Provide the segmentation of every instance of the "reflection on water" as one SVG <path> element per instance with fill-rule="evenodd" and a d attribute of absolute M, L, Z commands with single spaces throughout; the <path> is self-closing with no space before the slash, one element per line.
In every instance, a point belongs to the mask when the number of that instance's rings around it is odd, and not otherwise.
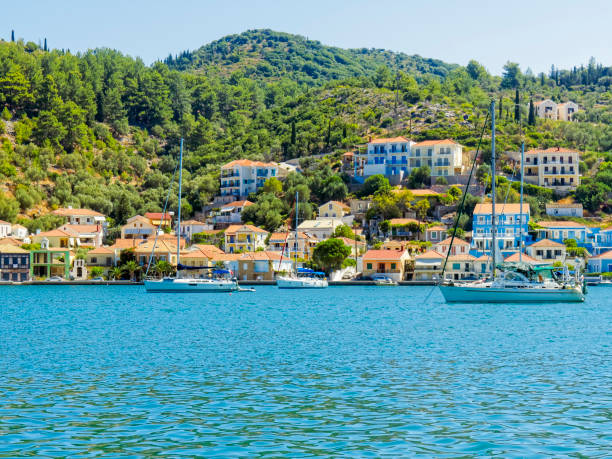
<path fill-rule="evenodd" d="M 4 300 L 0 306 L 0 456 L 131 455 L 139 456 L 320 455 L 367 456 L 420 454 L 440 456 L 477 455 L 528 456 L 608 456 L 612 442 L 611 343 L 609 289 L 592 287 L 587 303 L 566 305 L 445 305 L 437 292 L 423 305 L 430 287 L 342 287 L 299 293 L 261 286 L 255 294 L 150 295 L 140 287 L 97 287 L 42 286 L 38 287 L 0 287 Z"/>

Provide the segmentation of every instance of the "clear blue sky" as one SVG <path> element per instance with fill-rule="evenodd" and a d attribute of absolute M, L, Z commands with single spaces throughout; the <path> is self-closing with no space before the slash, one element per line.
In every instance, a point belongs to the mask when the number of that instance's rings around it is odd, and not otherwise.
<path fill-rule="evenodd" d="M 612 65 L 612 49 L 610 37 L 610 22 L 612 18 L 612 0 L 513 0 L 502 2 L 491 0 L 403 0 L 332 0 L 280 1 L 252 0 L 120 0 L 93 1 L 83 0 L 58 0 L 54 1 L 30 0 L 3 2 L 0 20 L 0 37 L 10 39 L 10 29 L 15 29 L 17 37 L 37 42 L 47 37 L 50 47 L 67 48 L 74 51 L 98 47 L 114 48 L 133 56 L 140 56 L 147 64 L 186 49 L 193 49 L 228 34 L 238 33 L 248 29 L 265 28 L 303 35 L 329 45 L 348 48 L 367 47 L 382 48 L 430 57 L 464 65 L 473 57 L 494 73 L 499 75 L 506 60 L 518 62 L 524 71 L 529 67 L 536 73 L 549 70 L 552 63 L 564 69 L 584 63 L 592 56 L 605 65 Z"/>

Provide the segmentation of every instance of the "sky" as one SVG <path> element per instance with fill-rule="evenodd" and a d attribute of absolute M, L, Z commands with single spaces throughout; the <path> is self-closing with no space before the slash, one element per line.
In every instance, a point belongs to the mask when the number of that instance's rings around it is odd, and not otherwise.
<path fill-rule="evenodd" d="M 126 54 L 143 59 L 147 64 L 187 49 L 194 49 L 229 34 L 239 33 L 249 29 L 265 28 L 302 35 L 328 45 L 346 48 L 381 48 L 429 57 L 464 65 L 471 59 L 479 61 L 493 74 L 500 74 L 506 61 L 518 62 L 524 72 L 528 67 L 535 73 L 548 72 L 553 64 L 561 69 L 587 63 L 591 56 L 606 66 L 612 65 L 612 49 L 609 32 L 612 10 L 612 0 L 512 0 L 504 2 L 492 0 L 376 0 L 308 0 L 304 1 L 230 0 L 111 0 L 99 1 L 77 0 L 4 1 L 0 18 L 0 38 L 9 39 L 13 29 L 17 38 L 37 42 L 47 38 L 50 47 L 68 49 L 74 52 L 100 47 L 115 48 Z"/>

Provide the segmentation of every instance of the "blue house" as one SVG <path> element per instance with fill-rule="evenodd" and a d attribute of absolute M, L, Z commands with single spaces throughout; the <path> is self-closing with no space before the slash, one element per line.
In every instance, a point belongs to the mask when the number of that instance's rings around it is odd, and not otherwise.
<path fill-rule="evenodd" d="M 592 257 L 588 260 L 587 267 L 587 271 L 590 273 L 597 273 L 612 272 L 612 249 L 599 255 Z"/>
<path fill-rule="evenodd" d="M 519 250 L 521 231 L 525 247 L 532 241 L 528 234 L 528 224 L 530 216 L 530 209 L 529 204 L 524 203 L 522 216 L 520 210 L 520 204 L 516 203 L 500 203 L 496 205 L 496 241 L 500 252 L 505 257 Z M 492 233 L 491 229 L 492 221 L 492 203 L 480 203 L 475 206 L 473 217 L 472 250 L 477 256 L 483 253 L 489 253 L 491 249 Z"/>

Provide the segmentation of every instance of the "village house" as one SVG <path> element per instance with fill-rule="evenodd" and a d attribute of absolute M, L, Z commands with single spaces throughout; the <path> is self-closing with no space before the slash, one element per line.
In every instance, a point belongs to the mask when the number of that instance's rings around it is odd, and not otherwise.
<path fill-rule="evenodd" d="M 116 260 L 115 251 L 109 247 L 98 247 L 91 250 L 86 254 L 85 261 L 87 268 L 100 267 L 104 269 L 104 274 L 108 274 L 108 272 L 111 268 L 115 266 Z"/>
<path fill-rule="evenodd" d="M 341 219 L 328 218 L 321 220 L 306 220 L 298 225 L 298 230 L 302 232 L 307 233 L 316 238 L 317 240 L 322 241 L 331 237 L 338 226 L 344 224 Z"/>
<path fill-rule="evenodd" d="M 548 239 L 562 244 L 566 239 L 573 239 L 577 242 L 579 246 L 583 246 L 588 243 L 588 229 L 586 225 L 571 221 L 540 221 L 536 223 L 537 239 Z"/>
<path fill-rule="evenodd" d="M 0 238 L 4 238 L 12 235 L 12 227 L 11 223 L 1 220 L 0 221 Z"/>
<path fill-rule="evenodd" d="M 253 205 L 253 203 L 247 200 L 241 200 L 237 201 L 233 201 L 222 206 L 219 210 L 212 218 L 215 228 L 221 228 L 229 226 L 231 224 L 240 224 L 242 221 L 242 211 L 247 207 Z"/>
<path fill-rule="evenodd" d="M 468 254 L 470 251 L 470 244 L 466 241 L 460 238 L 455 237 L 452 245 L 451 256 L 458 256 Z M 448 253 L 452 238 L 453 237 L 449 237 L 441 241 L 432 245 L 432 249 L 437 252 L 445 256 Z"/>
<path fill-rule="evenodd" d="M 546 214 L 550 216 L 557 217 L 583 217 L 583 208 L 582 204 L 575 204 L 548 203 L 546 206 Z"/>
<path fill-rule="evenodd" d="M 211 276 L 211 269 L 215 267 L 219 257 L 225 255 L 223 251 L 216 246 L 204 244 L 195 244 L 188 250 L 181 253 L 181 264 L 188 267 L 193 268 L 184 271 L 182 274 L 183 277 L 192 278 L 206 278 Z M 200 267 L 203 269 L 194 269 Z"/>
<path fill-rule="evenodd" d="M 213 226 L 207 223 L 205 223 L 195 220 L 188 220 L 181 222 L 181 230 L 180 232 L 181 238 L 185 238 L 190 243 L 194 234 L 197 234 L 207 230 L 212 230 Z"/>
<path fill-rule="evenodd" d="M 504 261 L 506 263 L 525 263 L 530 264 L 535 266 L 538 265 L 545 265 L 549 263 L 532 257 L 525 253 L 521 254 L 518 252 L 516 252 L 511 255 L 505 258 Z"/>
<path fill-rule="evenodd" d="M 19 224 L 13 224 L 11 227 L 11 237 L 12 237 L 19 240 L 24 241 L 29 238 L 28 237 L 28 233 L 29 235 L 27 228 Z"/>
<path fill-rule="evenodd" d="M 608 251 L 592 257 L 590 257 L 587 263 L 587 271 L 590 273 L 605 273 L 612 272 L 612 250 Z"/>
<path fill-rule="evenodd" d="M 106 231 L 107 223 L 106 216 L 99 212 L 90 209 L 66 207 L 68 208 L 58 208 L 51 213 L 54 215 L 67 218 L 67 223 L 71 225 L 100 225 L 103 231 Z"/>
<path fill-rule="evenodd" d="M 363 268 L 362 275 L 365 277 L 371 277 L 375 275 L 384 275 L 395 281 L 401 281 L 405 279 L 406 267 L 410 257 L 407 251 L 402 252 L 390 250 L 380 250 L 370 249 L 362 257 Z"/>
<path fill-rule="evenodd" d="M 549 240 L 550 239 L 541 239 L 528 246 L 526 249 L 527 254 L 531 257 L 537 260 L 549 263 L 553 263 L 556 261 L 564 261 L 566 254 L 566 248 L 564 244 Z"/>
<path fill-rule="evenodd" d="M 0 245 L 0 280 L 4 282 L 24 282 L 30 280 L 30 255 L 28 251 L 16 246 L 5 244 L 7 245 Z"/>
<path fill-rule="evenodd" d="M 557 104 L 548 98 L 544 100 L 535 102 L 534 107 L 536 115 L 541 118 L 555 120 L 557 119 Z"/>
<path fill-rule="evenodd" d="M 407 240 L 422 239 L 423 233 L 419 230 L 422 228 L 420 222 L 411 218 L 394 218 L 389 220 L 391 238 L 398 240 Z"/>
<path fill-rule="evenodd" d="M 278 173 L 278 164 L 273 162 L 268 163 L 264 162 L 242 159 L 233 161 L 222 166 L 220 177 L 220 192 L 221 196 L 233 197 L 235 199 L 246 199 L 250 193 L 254 193 L 264 185 L 265 181 L 272 177 L 277 177 Z"/>
<path fill-rule="evenodd" d="M 372 200 L 366 199 L 350 199 L 349 202 L 350 213 L 355 216 L 355 218 L 359 220 L 363 220 L 368 210 L 372 205 Z"/>
<path fill-rule="evenodd" d="M 37 244 L 42 244 L 42 240 L 47 240 L 49 247 L 54 248 L 66 248 L 68 249 L 76 246 L 75 238 L 75 234 L 59 229 L 55 229 L 53 230 L 47 231 L 32 235 L 32 243 Z"/>
<path fill-rule="evenodd" d="M 528 240 L 528 236 L 530 212 L 529 204 L 523 203 L 523 213 L 521 217 L 520 204 L 514 203 L 498 203 L 495 210 L 496 214 L 496 241 L 498 245 L 498 249 L 504 253 L 518 250 L 520 243 L 521 233 L 524 240 Z M 491 249 L 492 233 L 491 228 L 492 220 L 491 216 L 492 212 L 492 203 L 478 203 L 475 207 L 473 215 L 472 248 L 479 252 L 489 253 Z"/>
<path fill-rule="evenodd" d="M 77 225 L 69 224 L 65 224 L 57 228 L 61 231 L 63 231 L 71 235 L 74 242 L 74 247 L 98 247 L 102 246 L 104 234 L 103 227 L 99 224 L 89 225 L 83 224 Z"/>
<path fill-rule="evenodd" d="M 476 271 L 475 262 L 478 259 L 468 253 L 461 253 L 461 254 L 449 256 L 446 265 L 444 272 L 444 276 L 446 280 L 456 280 L 469 279 L 474 280 L 478 278 L 478 275 Z"/>
<path fill-rule="evenodd" d="M 545 149 L 536 149 L 525 152 L 524 173 L 525 182 L 552 189 L 559 193 L 563 193 L 573 190 L 580 185 L 580 176 L 579 169 L 580 153 L 576 150 L 557 147 Z"/>
<path fill-rule="evenodd" d="M 121 239 L 147 239 L 152 236 L 155 236 L 158 226 L 154 225 L 149 218 L 137 214 L 136 216 L 130 217 L 125 224 L 121 226 Z"/>
<path fill-rule="evenodd" d="M 358 161 L 363 164 L 362 170 L 360 172 L 363 177 L 367 177 L 378 174 L 384 175 L 390 179 L 395 184 L 399 183 L 410 174 L 410 162 L 411 146 L 415 143 L 411 140 L 401 136 L 393 138 L 381 138 L 368 141 L 365 155 L 355 155 L 354 161 Z"/>
<path fill-rule="evenodd" d="M 227 228 L 225 232 L 224 248 L 226 253 L 251 252 L 265 248 L 265 240 L 269 233 L 266 231 L 253 225 L 247 224 L 241 225 L 232 225 Z"/>
<path fill-rule="evenodd" d="M 462 146 L 456 142 L 450 139 L 443 140 L 428 140 L 416 143 L 412 146 L 410 159 L 411 163 L 411 168 L 415 168 L 426 165 L 430 168 L 432 177 L 436 177 L 440 176 L 445 177 L 462 174 Z"/>
<path fill-rule="evenodd" d="M 350 207 L 342 202 L 336 201 L 328 201 L 328 202 L 320 206 L 319 205 L 317 219 L 327 218 L 342 219 L 346 215 L 350 214 Z"/>
<path fill-rule="evenodd" d="M 260 251 L 254 252 L 239 254 L 237 258 L 228 262 L 227 265 L 235 274 L 239 280 L 273 281 L 277 272 L 289 272 L 292 268 L 292 260 L 285 258 L 281 258 L 281 253 L 274 251 Z"/>
<path fill-rule="evenodd" d="M 557 119 L 561 121 L 572 121 L 575 113 L 579 110 L 579 106 L 575 103 L 569 100 L 568 102 L 557 104 Z"/>
<path fill-rule="evenodd" d="M 136 246 L 133 250 L 136 262 L 141 266 L 147 266 L 150 259 L 152 267 L 158 261 L 166 261 L 173 266 L 177 266 L 177 249 L 176 240 L 173 241 L 169 240 L 159 239 L 156 241 L 152 238 Z"/>
<path fill-rule="evenodd" d="M 268 243 L 267 250 L 282 253 L 284 257 L 292 259 L 297 255 L 298 258 L 304 260 L 310 260 L 314 249 L 318 243 L 318 239 L 311 235 L 302 231 L 298 232 L 298 237 L 296 242 L 295 231 L 289 232 L 276 232 L 271 234 Z"/>
<path fill-rule="evenodd" d="M 447 227 L 439 225 L 435 225 L 430 227 L 425 230 L 425 241 L 433 243 L 432 245 L 442 241 L 447 237 Z"/>
<path fill-rule="evenodd" d="M 171 229 L 172 221 L 173 215 L 174 217 L 174 212 L 147 212 L 143 217 L 147 218 L 154 227 L 157 228 L 161 225 L 161 229 L 166 231 Z"/>
<path fill-rule="evenodd" d="M 42 248 L 30 250 L 30 273 L 32 277 L 41 278 L 48 278 L 54 276 L 58 276 L 67 279 L 69 278 L 72 259 L 74 255 L 67 247 L 50 247 L 48 238 L 42 238 L 40 242 Z"/>
<path fill-rule="evenodd" d="M 429 250 L 424 253 L 420 254 L 415 257 L 413 280 L 424 281 L 439 280 L 442 272 L 442 265 L 444 262 L 445 256 L 433 250 Z"/>

